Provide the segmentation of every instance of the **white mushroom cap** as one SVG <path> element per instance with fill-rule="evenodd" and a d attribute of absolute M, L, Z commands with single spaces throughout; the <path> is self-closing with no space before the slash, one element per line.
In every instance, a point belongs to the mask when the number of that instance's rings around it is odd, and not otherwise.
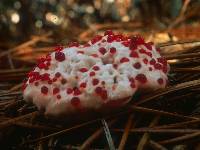
<path fill-rule="evenodd" d="M 126 99 L 134 95 L 137 90 L 144 89 L 148 89 L 153 90 L 166 87 L 167 81 L 167 73 L 169 69 L 167 62 L 160 54 L 158 49 L 151 43 L 145 43 L 141 37 L 137 36 L 132 38 L 121 35 L 116 35 L 111 31 L 106 31 L 104 36 L 96 36 L 85 45 L 80 45 L 76 43 L 71 43 L 68 48 L 57 47 L 55 51 L 46 57 L 41 59 L 33 70 L 28 74 L 28 80 L 24 83 L 23 90 L 24 100 L 33 102 L 39 109 L 44 109 L 46 114 L 57 116 L 61 114 L 69 114 L 73 112 L 90 109 L 100 109 L 108 104 L 115 103 L 118 108 L 128 102 Z"/>

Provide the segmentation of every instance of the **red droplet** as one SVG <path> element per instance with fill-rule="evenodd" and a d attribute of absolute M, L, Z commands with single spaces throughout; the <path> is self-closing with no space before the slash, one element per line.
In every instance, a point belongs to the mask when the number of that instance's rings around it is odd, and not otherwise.
<path fill-rule="evenodd" d="M 58 92 L 60 91 L 59 88 L 54 88 L 53 91 L 53 95 L 58 94 L 56 93 L 60 93 Z"/>
<path fill-rule="evenodd" d="M 135 58 L 139 58 L 139 56 L 137 52 L 133 51 L 132 50 L 129 56 Z"/>
<path fill-rule="evenodd" d="M 92 56 L 96 58 L 99 56 L 96 54 L 92 54 L 89 56 Z"/>
<path fill-rule="evenodd" d="M 102 88 L 100 87 L 96 87 L 95 90 L 96 94 L 101 94 L 102 90 Z"/>
<path fill-rule="evenodd" d="M 111 47 L 110 50 L 110 51 L 111 54 L 115 54 L 116 52 L 116 48 L 115 47 Z"/>
<path fill-rule="evenodd" d="M 93 71 L 88 74 L 91 76 L 95 76 L 95 72 Z"/>
<path fill-rule="evenodd" d="M 84 82 L 80 84 L 81 89 L 82 88 L 86 88 L 87 85 L 86 82 Z"/>
<path fill-rule="evenodd" d="M 148 59 L 144 58 L 143 61 L 145 64 L 148 64 Z"/>
<path fill-rule="evenodd" d="M 135 82 L 134 78 L 130 77 L 132 78 L 129 78 L 131 88 L 135 88 Z"/>
<path fill-rule="evenodd" d="M 162 65 L 158 63 L 157 62 L 154 66 L 155 69 L 161 70 L 162 69 Z"/>
<path fill-rule="evenodd" d="M 153 70 L 152 67 L 149 67 L 149 71 L 152 71 Z"/>
<path fill-rule="evenodd" d="M 40 84 L 37 82 L 35 82 L 34 85 L 37 86 Z"/>
<path fill-rule="evenodd" d="M 164 73 L 167 73 L 168 70 L 167 65 L 164 65 L 162 70 L 163 70 Z"/>
<path fill-rule="evenodd" d="M 139 81 L 139 82 L 144 84 L 145 83 L 147 82 L 147 79 L 145 75 L 143 74 L 138 74 L 135 79 Z"/>
<path fill-rule="evenodd" d="M 93 85 L 97 85 L 99 82 L 99 80 L 97 79 L 93 79 L 92 82 Z"/>
<path fill-rule="evenodd" d="M 113 66 L 116 70 L 118 66 L 117 64 L 113 64 Z"/>
<path fill-rule="evenodd" d="M 139 35 L 137 35 L 131 38 L 132 39 L 132 43 L 133 42 L 137 45 L 145 44 L 143 43 L 145 42 L 144 39 Z"/>
<path fill-rule="evenodd" d="M 129 47 L 130 45 L 130 41 L 125 41 L 121 43 L 126 47 Z"/>
<path fill-rule="evenodd" d="M 50 80 L 49 79 L 48 84 L 52 84 L 52 81 Z"/>
<path fill-rule="evenodd" d="M 47 62 L 46 65 L 49 66 L 50 66 L 50 62 Z"/>
<path fill-rule="evenodd" d="M 149 43 L 144 43 L 144 45 L 148 50 L 152 50 L 152 44 L 154 43 L 151 42 L 147 42 Z"/>
<path fill-rule="evenodd" d="M 71 102 L 71 103 L 74 107 L 78 107 L 80 104 L 80 99 L 77 97 L 73 97 L 70 102 Z"/>
<path fill-rule="evenodd" d="M 44 86 L 42 86 L 41 89 L 41 93 L 45 94 L 45 96 L 48 92 L 48 87 Z"/>
<path fill-rule="evenodd" d="M 103 55 L 106 53 L 106 49 L 104 47 L 100 47 L 102 48 L 99 48 L 99 52 Z"/>
<path fill-rule="evenodd" d="M 107 95 L 107 91 L 106 90 L 102 90 L 101 94 L 100 95 L 103 100 L 106 100 L 108 96 Z"/>
<path fill-rule="evenodd" d="M 131 50 L 136 50 L 137 48 L 137 44 L 133 41 L 131 39 L 129 47 Z"/>
<path fill-rule="evenodd" d="M 55 75 L 56 78 L 58 78 L 62 75 L 61 74 L 60 72 L 56 72 Z"/>
<path fill-rule="evenodd" d="M 43 73 L 45 74 L 41 75 L 41 80 L 43 81 L 47 81 L 51 78 L 48 77 L 51 76 L 47 73 Z"/>
<path fill-rule="evenodd" d="M 161 78 L 160 77 L 157 81 L 161 86 L 164 82 L 165 81 Z"/>
<path fill-rule="evenodd" d="M 67 88 L 67 94 L 71 94 L 73 91 L 73 89 L 69 88 Z"/>
<path fill-rule="evenodd" d="M 41 64 L 38 64 L 38 68 L 43 69 L 47 66 L 43 63 L 39 63 Z"/>
<path fill-rule="evenodd" d="M 81 92 L 77 87 L 73 89 L 74 91 L 74 95 L 76 96 L 81 94 Z"/>
<path fill-rule="evenodd" d="M 55 52 L 55 59 L 60 62 L 64 61 L 65 59 L 65 54 L 62 52 L 59 51 Z"/>
<path fill-rule="evenodd" d="M 34 78 L 30 78 L 29 81 L 29 83 L 32 83 L 36 80 Z"/>
<path fill-rule="evenodd" d="M 83 73 L 88 71 L 88 69 L 86 68 L 82 68 L 78 70 L 81 72 L 83 72 Z"/>
<path fill-rule="evenodd" d="M 61 51 L 64 47 L 60 45 L 57 46 L 53 49 L 56 51 Z"/>
<path fill-rule="evenodd" d="M 161 58 L 157 58 L 158 62 L 164 65 L 167 65 L 167 60 L 163 57 L 159 57 Z"/>
<path fill-rule="evenodd" d="M 160 48 L 156 48 L 156 50 L 159 54 L 161 51 L 161 49 Z"/>
<path fill-rule="evenodd" d="M 87 47 L 92 46 L 88 43 L 87 43 L 83 45 L 83 47 Z"/>
<path fill-rule="evenodd" d="M 68 47 L 78 47 L 79 45 L 79 43 L 74 41 L 75 42 L 70 42 L 68 45 Z"/>
<path fill-rule="evenodd" d="M 99 66 L 93 66 L 93 70 L 98 71 L 100 69 Z"/>
<path fill-rule="evenodd" d="M 48 62 L 51 61 L 51 56 L 52 55 L 48 54 L 46 55 L 46 59 Z"/>
<path fill-rule="evenodd" d="M 61 78 L 61 82 L 63 85 L 68 82 L 67 81 L 67 80 L 63 78 L 62 80 Z"/>
<path fill-rule="evenodd" d="M 61 95 L 57 95 L 57 99 L 61 99 Z"/>
<path fill-rule="evenodd" d="M 141 64 L 138 62 L 136 62 L 133 66 L 134 68 L 139 69 L 141 68 Z"/>
<path fill-rule="evenodd" d="M 57 78 L 55 76 L 52 80 L 52 82 L 56 82 L 57 80 Z"/>
<path fill-rule="evenodd" d="M 143 49 L 139 49 L 139 52 L 141 53 L 145 53 L 147 52 Z"/>
<path fill-rule="evenodd" d="M 150 62 L 151 65 L 154 65 L 156 63 L 155 59 L 151 59 Z"/>
<path fill-rule="evenodd" d="M 77 51 L 77 53 L 84 54 L 84 51 Z"/>
<path fill-rule="evenodd" d="M 106 30 L 104 34 L 105 35 L 114 35 L 113 31 L 111 30 Z"/>
<path fill-rule="evenodd" d="M 120 59 L 120 63 L 130 62 L 129 61 L 129 59 L 125 57 L 124 57 Z"/>
<path fill-rule="evenodd" d="M 131 82 L 130 85 L 131 88 L 135 88 L 135 83 Z"/>
<path fill-rule="evenodd" d="M 91 41 L 92 44 L 94 44 L 102 39 L 102 36 L 98 35 L 96 35 Z"/>
<path fill-rule="evenodd" d="M 104 85 L 105 85 L 105 81 L 102 81 L 101 84 Z"/>
<path fill-rule="evenodd" d="M 107 38 L 107 42 L 110 43 L 112 43 L 115 39 L 113 35 L 109 35 Z"/>

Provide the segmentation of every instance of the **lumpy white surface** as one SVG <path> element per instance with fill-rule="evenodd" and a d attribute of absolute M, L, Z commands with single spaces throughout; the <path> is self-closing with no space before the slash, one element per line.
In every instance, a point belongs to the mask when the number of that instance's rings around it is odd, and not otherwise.
<path fill-rule="evenodd" d="M 119 99 L 130 98 L 137 90 L 146 88 L 151 89 L 165 88 L 167 80 L 167 75 L 161 70 L 156 69 L 149 64 L 145 64 L 143 60 L 145 57 L 149 62 L 152 58 L 156 59 L 161 57 L 157 51 L 154 45 L 152 45 L 152 50 L 150 51 L 143 45 L 139 45 L 135 51 L 138 52 L 139 58 L 130 57 L 130 49 L 122 44 L 122 42 L 117 42 L 107 43 L 107 36 L 104 36 L 101 40 L 92 45 L 90 41 L 91 46 L 85 47 L 81 45 L 77 47 L 64 48 L 61 52 L 65 53 L 65 61 L 60 62 L 55 59 L 55 52 L 50 54 L 51 58 L 49 69 L 47 70 L 36 67 L 33 71 L 42 74 L 46 73 L 50 74 L 50 78 L 53 79 L 56 73 L 59 72 L 61 76 L 57 81 L 50 84 L 46 81 L 36 81 L 39 83 L 37 87 L 35 84 L 28 81 L 26 82 L 27 86 L 24 91 L 24 99 L 35 104 L 39 109 L 44 109 L 46 114 L 56 116 L 62 114 L 67 114 L 78 111 L 80 109 L 75 106 L 71 104 L 71 100 L 75 95 L 66 93 L 67 88 L 79 87 L 80 83 L 84 82 L 87 84 L 86 88 L 79 88 L 81 94 L 77 96 L 80 100 L 80 104 L 81 108 L 86 109 L 101 109 L 104 105 L 110 101 L 118 101 Z M 95 89 L 97 86 L 101 87 L 107 91 L 107 99 L 102 99 L 96 92 L 95 94 Z M 147 83 L 143 84 L 136 80 L 135 77 L 139 74 L 144 74 L 147 79 Z M 137 51 L 142 48 L 147 51 L 152 53 L 152 57 L 142 54 Z M 41 93 L 41 89 L 42 85 L 48 87 L 48 93 L 46 94 Z M 101 46 L 105 48 L 107 52 L 103 55 L 98 51 Z M 133 89 L 130 85 L 130 78 L 134 78 L 135 83 L 135 87 Z M 133 64 L 140 62 L 142 68 L 138 69 L 133 67 Z M 121 58 L 125 57 L 129 59 L 129 62 L 120 63 Z M 94 85 L 91 83 L 94 78 L 99 80 L 98 85 Z M 58 88 L 60 89 L 59 93 L 55 95 L 53 93 L 53 88 Z M 110 51 L 112 47 L 116 48 L 116 53 L 111 55 Z M 82 72 L 78 71 L 82 68 L 86 68 L 89 70 L 86 72 Z M 68 81 L 64 84 L 61 84 L 61 79 L 65 78 Z M 163 84 L 159 84 L 157 80 L 161 78 L 164 80 Z M 97 66 L 100 68 L 98 71 L 94 71 L 92 67 Z M 95 72 L 95 76 L 90 77 L 89 73 L 93 71 Z M 59 100 L 56 96 L 59 94 L 62 97 Z M 113 64 L 117 64 L 117 68 L 114 68 Z M 123 105 L 129 101 L 123 101 L 125 102 L 119 105 Z M 96 53 L 98 57 L 91 56 Z M 103 86 L 101 83 L 103 80 L 105 83 Z M 83 50 L 84 54 L 78 52 Z M 152 71 L 148 70 L 151 66 Z"/>

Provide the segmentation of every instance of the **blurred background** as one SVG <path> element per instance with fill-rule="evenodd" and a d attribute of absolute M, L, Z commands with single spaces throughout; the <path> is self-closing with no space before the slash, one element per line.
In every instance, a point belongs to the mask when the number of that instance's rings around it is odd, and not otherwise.
<path fill-rule="evenodd" d="M 52 47 L 58 45 L 65 45 L 71 41 L 75 41 L 84 42 L 90 39 L 95 34 L 100 34 L 106 30 L 111 29 L 117 32 L 130 35 L 141 34 L 148 41 L 152 41 L 156 43 L 161 43 L 180 40 L 199 39 L 200 35 L 200 12 L 200 0 L 121 0 L 1 0 L 0 5 L 0 57 L 7 55 L 8 53 L 12 60 L 25 60 L 29 62 L 34 62 L 35 59 L 42 56 L 48 52 L 53 50 Z"/>
<path fill-rule="evenodd" d="M 81 32 L 92 27 L 93 24 L 101 24 L 110 23 L 114 24 L 119 23 L 124 23 L 123 29 L 124 27 L 126 30 L 126 23 L 138 24 L 138 22 L 144 25 L 148 30 L 152 29 L 165 30 L 172 24 L 175 19 L 181 15 L 184 15 L 177 25 L 184 21 L 188 24 L 194 23 L 198 26 L 200 14 L 199 12 L 200 8 L 200 0 L 137 0 L 1 0 L 0 5 L 0 25 L 1 41 L 6 41 L 13 42 L 24 41 L 32 35 L 46 33 L 50 30 L 55 35 L 55 39 L 72 38 L 76 37 Z M 181 14 L 182 9 L 186 9 L 183 13 Z M 185 8 L 184 3 L 188 6 Z"/>

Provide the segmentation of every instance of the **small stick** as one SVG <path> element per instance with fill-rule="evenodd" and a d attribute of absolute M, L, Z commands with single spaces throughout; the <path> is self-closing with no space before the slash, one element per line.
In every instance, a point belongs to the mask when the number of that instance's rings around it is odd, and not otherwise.
<path fill-rule="evenodd" d="M 37 115 L 39 113 L 36 111 L 22 116 L 21 116 L 11 119 L 8 120 L 0 123 L 0 129 L 4 128 L 15 123 L 20 120 L 24 119 L 28 117 L 28 118 L 34 115 Z"/>
<path fill-rule="evenodd" d="M 143 107 L 135 106 L 131 106 L 130 109 L 132 109 L 134 111 L 139 112 L 150 113 L 160 115 L 169 117 L 173 117 L 178 118 L 191 120 L 198 119 L 200 118 L 186 116 L 178 114 L 173 113 L 160 110 L 152 109 Z"/>
<path fill-rule="evenodd" d="M 166 134 L 171 133 L 169 134 L 174 133 L 184 134 L 189 133 L 200 132 L 200 130 L 198 129 L 154 129 L 154 127 L 150 127 L 148 128 L 139 128 L 131 129 L 130 132 L 133 133 L 161 133 L 165 134 L 168 133 Z M 113 131 L 120 132 L 124 132 L 124 129 L 112 129 Z"/>
<path fill-rule="evenodd" d="M 160 141 L 157 143 L 161 144 L 165 144 L 163 145 L 167 144 L 171 144 L 181 142 L 185 140 L 188 140 L 192 138 L 199 137 L 200 136 L 200 132 L 194 132 L 196 133 L 189 134 L 182 136 L 180 136 L 175 138 L 171 138 L 167 140 Z M 200 138 L 198 138 L 199 139 L 200 141 Z"/>
<path fill-rule="evenodd" d="M 103 130 L 103 128 L 101 128 L 99 129 L 92 134 L 88 139 L 84 141 L 82 145 L 80 146 L 80 150 L 84 150 L 89 148 L 88 147 L 92 144 L 92 142 L 96 139 L 102 134 Z M 108 126 L 112 126 L 111 125 L 116 122 L 116 119 L 113 120 L 108 122 Z"/>
<path fill-rule="evenodd" d="M 123 150 L 125 146 L 126 142 L 128 138 L 129 132 L 131 128 L 133 119 L 133 115 L 132 113 L 129 117 L 125 127 L 125 129 L 122 136 L 118 149 L 119 150 Z"/>
<path fill-rule="evenodd" d="M 138 147 L 137 145 L 137 150 L 142 150 L 146 147 L 145 146 L 147 143 L 149 139 L 149 134 L 147 133 L 145 133 L 142 137 L 140 141 L 139 142 Z M 157 124 L 160 118 L 160 116 L 156 116 L 152 121 L 149 126 L 149 127 L 153 127 L 156 123 Z"/>
<path fill-rule="evenodd" d="M 164 57 L 168 60 L 176 59 L 180 59 L 189 58 L 200 57 L 200 52 L 195 53 L 182 54 L 176 55 L 178 54 L 168 55 Z"/>
<path fill-rule="evenodd" d="M 158 47 L 162 47 L 160 48 L 164 47 L 177 45 L 182 44 L 186 44 L 195 43 L 199 43 L 200 41 L 200 40 L 188 40 L 184 41 L 180 41 L 174 42 L 164 43 L 158 44 Z"/>
<path fill-rule="evenodd" d="M 149 147 L 150 145 L 153 149 L 158 150 L 167 150 L 167 148 L 166 148 L 160 144 L 152 140 L 149 141 Z"/>
<path fill-rule="evenodd" d="M 32 129 L 36 129 L 46 131 L 58 131 L 59 129 L 46 126 L 42 125 L 37 125 L 26 122 L 18 121 L 13 124 L 23 127 Z"/>
<path fill-rule="evenodd" d="M 106 122 L 105 119 L 101 119 L 101 123 L 102 122 L 105 135 L 108 142 L 109 148 L 111 150 L 115 150 L 115 147 L 113 142 L 112 137 L 110 133 L 110 131 Z"/>
<path fill-rule="evenodd" d="M 181 127 L 185 127 L 187 125 L 198 125 L 199 122 L 200 124 L 200 119 L 196 119 L 196 120 L 187 121 L 179 123 L 170 124 L 166 125 L 156 126 L 153 128 L 158 129 L 167 129 Z"/>

